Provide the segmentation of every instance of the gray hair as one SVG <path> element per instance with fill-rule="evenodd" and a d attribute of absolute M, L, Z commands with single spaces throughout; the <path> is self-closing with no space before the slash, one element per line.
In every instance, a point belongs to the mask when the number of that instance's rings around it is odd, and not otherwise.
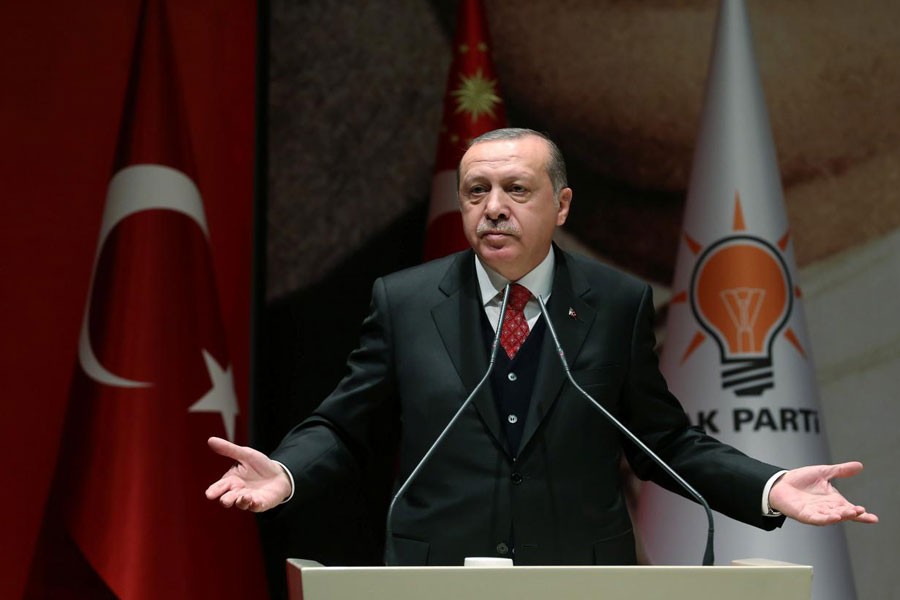
<path fill-rule="evenodd" d="M 534 136 L 544 140 L 548 148 L 549 158 L 546 169 L 554 191 L 554 198 L 558 203 L 560 191 L 568 186 L 567 173 L 564 158 L 559 148 L 546 134 L 527 128 L 502 128 L 487 132 L 473 139 L 467 148 L 470 148 L 481 143 L 519 139 L 530 136 Z M 457 188 L 460 181 L 460 171 L 458 166 L 457 171 Z"/>

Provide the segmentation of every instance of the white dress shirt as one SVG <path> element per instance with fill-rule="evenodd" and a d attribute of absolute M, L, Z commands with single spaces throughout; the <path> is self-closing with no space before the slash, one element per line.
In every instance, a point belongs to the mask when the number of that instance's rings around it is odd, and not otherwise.
<path fill-rule="evenodd" d="M 529 290 L 533 296 L 526 305 L 523 312 L 530 331 L 540 317 L 540 310 L 536 297 L 540 296 L 546 304 L 550 296 L 555 268 L 555 258 L 552 248 L 540 264 L 516 282 Z M 499 320 L 504 288 L 510 281 L 483 263 L 480 259 L 476 257 L 476 272 L 485 312 L 492 327 L 496 331 Z"/>

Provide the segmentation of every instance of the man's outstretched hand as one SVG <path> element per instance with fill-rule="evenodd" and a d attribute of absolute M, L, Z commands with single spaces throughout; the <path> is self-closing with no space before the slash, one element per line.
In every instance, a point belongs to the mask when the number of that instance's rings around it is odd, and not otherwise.
<path fill-rule="evenodd" d="M 827 525 L 845 521 L 854 521 L 866 523 L 878 523 L 878 517 L 874 514 L 868 513 L 864 507 L 850 503 L 831 484 L 831 479 L 850 477 L 862 471 L 863 465 L 859 462 L 848 462 L 843 464 L 810 466 L 791 470 L 784 474 L 772 487 L 769 496 L 770 507 L 793 519 L 806 524 L 817 525 Z"/>
<path fill-rule="evenodd" d="M 288 477 L 281 466 L 260 452 L 249 447 L 239 446 L 218 437 L 211 437 L 208 441 L 209 446 L 215 452 L 236 462 L 218 481 L 208 487 L 205 493 L 208 500 L 218 500 L 221 505 L 227 508 L 233 507 L 254 512 L 263 512 L 279 504 L 291 494 L 291 486 Z"/>

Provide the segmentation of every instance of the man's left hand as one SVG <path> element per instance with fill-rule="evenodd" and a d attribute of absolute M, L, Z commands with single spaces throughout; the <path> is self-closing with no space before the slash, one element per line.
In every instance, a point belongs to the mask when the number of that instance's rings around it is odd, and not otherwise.
<path fill-rule="evenodd" d="M 850 477 L 862 471 L 863 465 L 859 462 L 848 462 L 843 464 L 808 466 L 788 471 L 772 487 L 769 496 L 770 507 L 793 519 L 806 524 L 817 525 L 828 525 L 844 521 L 854 521 L 866 523 L 878 523 L 878 517 L 874 514 L 867 512 L 863 506 L 852 504 L 830 484 L 832 479 Z"/>

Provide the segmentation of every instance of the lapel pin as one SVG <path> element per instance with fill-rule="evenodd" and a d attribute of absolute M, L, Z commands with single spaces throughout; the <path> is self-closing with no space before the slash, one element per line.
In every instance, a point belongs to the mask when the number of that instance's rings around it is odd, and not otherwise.
<path fill-rule="evenodd" d="M 568 310 L 568 316 L 573 319 L 577 319 L 577 315 L 576 311 L 572 308 L 570 307 Z"/>

